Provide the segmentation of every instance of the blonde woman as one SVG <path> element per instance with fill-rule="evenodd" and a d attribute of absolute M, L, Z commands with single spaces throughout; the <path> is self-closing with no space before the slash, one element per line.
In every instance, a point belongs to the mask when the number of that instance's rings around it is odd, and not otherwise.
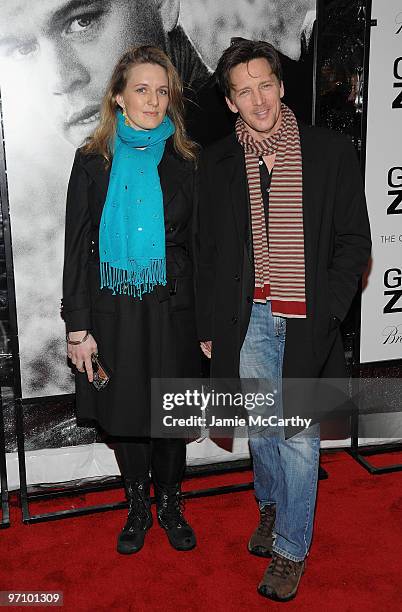
<path fill-rule="evenodd" d="M 95 420 L 106 433 L 114 437 L 117 457 L 125 484 L 129 505 L 127 522 L 118 537 L 117 551 L 126 555 L 142 549 L 146 532 L 152 525 L 150 506 L 150 471 L 155 488 L 158 521 L 176 550 L 191 550 L 196 544 L 194 532 L 184 518 L 180 501 L 180 485 L 185 466 L 185 439 L 150 439 L 150 379 L 199 375 L 199 353 L 195 328 L 191 244 L 191 233 L 196 145 L 187 138 L 183 123 L 182 85 L 171 60 L 159 49 L 148 45 L 130 49 L 122 56 L 114 70 L 103 102 L 99 126 L 86 144 L 77 151 L 70 179 L 67 200 L 64 273 L 63 280 L 63 311 L 67 332 L 67 353 L 76 369 L 76 406 L 78 419 Z M 94 388 L 92 358 L 95 353 L 108 372 L 110 380 L 100 391 Z"/>

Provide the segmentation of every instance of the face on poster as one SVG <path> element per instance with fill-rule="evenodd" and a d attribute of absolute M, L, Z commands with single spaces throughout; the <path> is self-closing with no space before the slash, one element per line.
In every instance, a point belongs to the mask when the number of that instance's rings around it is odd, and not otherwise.
<path fill-rule="evenodd" d="M 0 80 L 4 126 L 16 296 L 23 397 L 39 397 L 73 392 L 73 380 L 65 359 L 64 326 L 59 314 L 63 258 L 65 198 L 68 179 L 75 150 L 93 130 L 97 123 L 100 103 L 113 67 L 122 53 L 132 45 L 153 44 L 165 49 L 173 58 L 184 58 L 181 65 L 176 64 L 183 79 L 188 80 L 187 70 L 197 62 L 198 77 L 207 78 L 224 48 L 229 44 L 231 35 L 270 40 L 279 47 L 282 34 L 282 51 L 297 60 L 302 33 L 310 28 L 314 17 L 315 0 L 298 0 L 290 6 L 288 1 L 233 0 L 217 3 L 209 0 L 141 0 L 3 0 L 0 4 Z"/>

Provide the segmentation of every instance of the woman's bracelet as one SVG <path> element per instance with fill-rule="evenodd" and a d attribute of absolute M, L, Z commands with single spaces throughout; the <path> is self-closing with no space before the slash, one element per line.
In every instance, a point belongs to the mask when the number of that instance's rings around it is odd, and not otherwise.
<path fill-rule="evenodd" d="M 84 336 L 81 340 L 76 341 L 72 340 L 69 339 L 69 333 L 66 334 L 66 342 L 71 345 L 77 345 L 81 344 L 86 341 L 89 335 L 89 331 L 86 331 L 86 332 Z"/>

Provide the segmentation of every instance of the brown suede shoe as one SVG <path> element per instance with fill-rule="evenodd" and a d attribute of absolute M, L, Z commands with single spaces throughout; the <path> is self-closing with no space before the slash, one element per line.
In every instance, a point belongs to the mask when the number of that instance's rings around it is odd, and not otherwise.
<path fill-rule="evenodd" d="M 248 543 L 248 548 L 249 552 L 257 556 L 264 557 L 272 557 L 273 533 L 272 534 L 275 521 L 276 509 L 274 503 L 269 505 L 265 505 L 260 511 L 260 521 L 258 526 L 251 537 Z"/>
<path fill-rule="evenodd" d="M 301 577 L 304 571 L 305 565 L 305 561 L 296 562 L 286 558 L 276 553 L 273 553 L 271 562 L 267 568 L 261 582 L 258 587 L 258 592 L 263 596 L 275 601 L 279 601 L 284 602 L 292 600 L 296 596 Z"/>

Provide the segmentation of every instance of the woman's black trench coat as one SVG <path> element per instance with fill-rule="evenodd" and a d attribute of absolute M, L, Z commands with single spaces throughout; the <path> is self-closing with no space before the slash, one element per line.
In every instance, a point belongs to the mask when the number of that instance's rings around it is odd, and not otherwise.
<path fill-rule="evenodd" d="M 124 295 L 113 295 L 109 289 L 100 290 L 98 241 L 100 220 L 107 192 L 110 172 L 99 155 L 84 155 L 79 149 L 76 154 L 68 188 L 66 216 L 65 255 L 63 282 L 63 315 L 68 331 L 91 330 L 98 346 L 99 357 L 111 371 L 110 383 L 100 391 L 95 390 L 83 373 L 76 372 L 76 409 L 79 420 L 96 420 L 108 434 L 119 436 L 150 436 L 150 378 L 189 377 L 200 375 L 200 353 L 195 324 L 191 235 L 192 235 L 195 166 L 177 156 L 169 138 L 159 168 L 164 205 L 167 270 L 168 286 L 157 286 L 152 293 L 144 294 L 142 300 Z"/>

